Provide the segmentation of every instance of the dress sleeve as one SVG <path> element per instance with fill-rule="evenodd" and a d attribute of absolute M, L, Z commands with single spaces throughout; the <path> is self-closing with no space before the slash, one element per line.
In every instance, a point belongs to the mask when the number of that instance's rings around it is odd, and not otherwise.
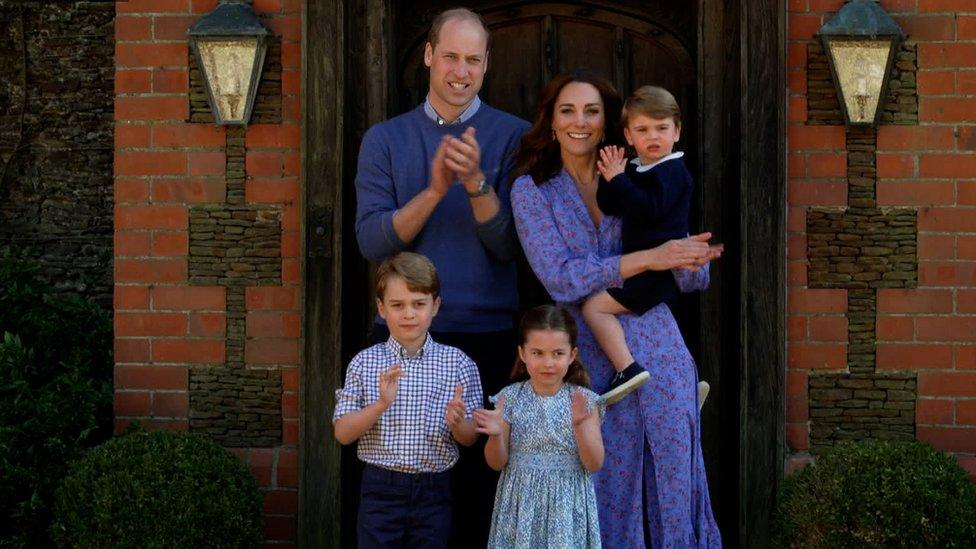
<path fill-rule="evenodd" d="M 576 390 L 583 392 L 587 400 L 587 411 L 592 411 L 596 409 L 599 415 L 600 422 L 602 423 L 606 409 L 606 402 L 597 394 L 591 390 L 579 386 Z"/>
<path fill-rule="evenodd" d="M 502 415 L 504 420 L 511 424 L 512 422 L 512 411 L 518 404 L 518 396 L 519 390 L 517 390 L 525 384 L 520 382 L 509 385 L 504 388 L 497 394 L 489 397 L 490 402 L 496 409 L 500 397 L 504 396 L 504 404 L 505 408 Z"/>
<path fill-rule="evenodd" d="M 358 411 L 366 406 L 365 397 L 366 399 L 362 367 L 358 355 L 350 362 L 343 387 L 336 391 L 336 404 L 332 421 L 334 422 L 343 416 L 349 413 Z"/>
<path fill-rule="evenodd" d="M 391 171 L 391 162 L 388 143 L 379 135 L 382 130 L 379 126 L 374 126 L 364 136 L 360 149 L 355 180 L 356 198 L 356 220 L 355 227 L 357 240 L 362 255 L 370 261 L 380 261 L 404 249 L 406 245 L 396 233 L 393 224 L 393 217 L 398 207 L 396 198 L 395 185 Z"/>
<path fill-rule="evenodd" d="M 683 293 L 687 293 L 695 291 L 701 291 L 708 288 L 710 280 L 710 272 L 709 265 L 705 265 L 697 271 L 693 271 L 683 268 L 676 268 L 671 270 L 679 290 Z"/>
<path fill-rule="evenodd" d="M 577 254 L 573 252 L 557 227 L 555 215 L 550 204 L 529 176 L 523 176 L 515 181 L 512 192 L 512 206 L 517 232 L 527 259 L 536 275 L 555 301 L 564 303 L 581 301 L 594 293 L 610 287 L 619 286 L 622 282 L 619 256 L 601 257 L 591 251 L 585 254 Z"/>

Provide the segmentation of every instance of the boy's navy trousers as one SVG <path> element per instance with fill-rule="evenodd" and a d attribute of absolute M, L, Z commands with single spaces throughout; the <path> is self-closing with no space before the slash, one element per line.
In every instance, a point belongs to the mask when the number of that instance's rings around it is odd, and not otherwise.
<path fill-rule="evenodd" d="M 366 464 L 364 468 L 361 487 L 361 498 L 358 515 L 358 547 L 362 549 L 383 548 L 446 548 L 451 527 L 452 507 L 450 471 L 438 473 L 401 473 Z"/>

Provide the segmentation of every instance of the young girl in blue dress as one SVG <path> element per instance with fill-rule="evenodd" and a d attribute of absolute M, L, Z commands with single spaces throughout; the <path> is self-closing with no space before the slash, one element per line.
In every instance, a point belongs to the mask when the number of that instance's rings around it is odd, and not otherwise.
<path fill-rule="evenodd" d="M 604 453 L 600 424 L 599 396 L 588 389 L 589 378 L 578 358 L 577 328 L 572 316 L 562 307 L 547 305 L 531 309 L 522 318 L 519 331 L 518 359 L 512 373 L 514 382 L 490 399 L 496 406 L 494 410 L 475 410 L 473 417 L 477 430 L 490 436 L 485 448 L 486 460 L 490 467 L 501 472 L 496 493 L 488 546 L 492 548 L 598 548 L 601 544 L 595 493 L 590 474 L 602 468 Z"/>

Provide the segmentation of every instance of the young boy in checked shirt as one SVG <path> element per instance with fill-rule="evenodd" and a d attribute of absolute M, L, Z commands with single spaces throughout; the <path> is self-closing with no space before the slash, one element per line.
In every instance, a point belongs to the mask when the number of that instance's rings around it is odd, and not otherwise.
<path fill-rule="evenodd" d="M 336 392 L 336 406 L 333 417 L 336 440 L 345 445 L 358 440 L 358 456 L 364 463 L 357 531 L 359 547 L 446 547 L 451 523 L 451 494 L 449 471 L 458 460 L 458 443 L 470 447 L 477 439 L 470 413 L 483 404 L 481 384 L 476 364 L 459 349 L 434 342 L 427 332 L 440 304 L 438 276 L 432 263 L 420 254 L 402 252 L 383 262 L 377 271 L 376 290 L 378 311 L 389 327 L 390 339 L 361 351 L 349 364 L 344 386 Z"/>

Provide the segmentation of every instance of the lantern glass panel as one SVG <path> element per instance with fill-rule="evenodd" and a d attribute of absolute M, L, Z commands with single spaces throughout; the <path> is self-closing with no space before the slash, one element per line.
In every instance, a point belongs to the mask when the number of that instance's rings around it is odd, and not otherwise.
<path fill-rule="evenodd" d="M 853 124 L 873 124 L 883 91 L 882 87 L 885 80 L 885 73 L 892 45 L 890 41 L 854 40 L 829 40 L 830 54 L 833 60 L 836 78 L 838 79 L 849 120 Z"/>
<path fill-rule="evenodd" d="M 255 66 L 259 42 L 258 38 L 233 38 L 214 40 L 200 39 L 197 44 L 205 77 L 210 87 L 211 96 L 219 111 L 220 117 L 226 123 L 243 123 L 246 114 L 248 97 L 252 83 L 252 76 Z"/>

